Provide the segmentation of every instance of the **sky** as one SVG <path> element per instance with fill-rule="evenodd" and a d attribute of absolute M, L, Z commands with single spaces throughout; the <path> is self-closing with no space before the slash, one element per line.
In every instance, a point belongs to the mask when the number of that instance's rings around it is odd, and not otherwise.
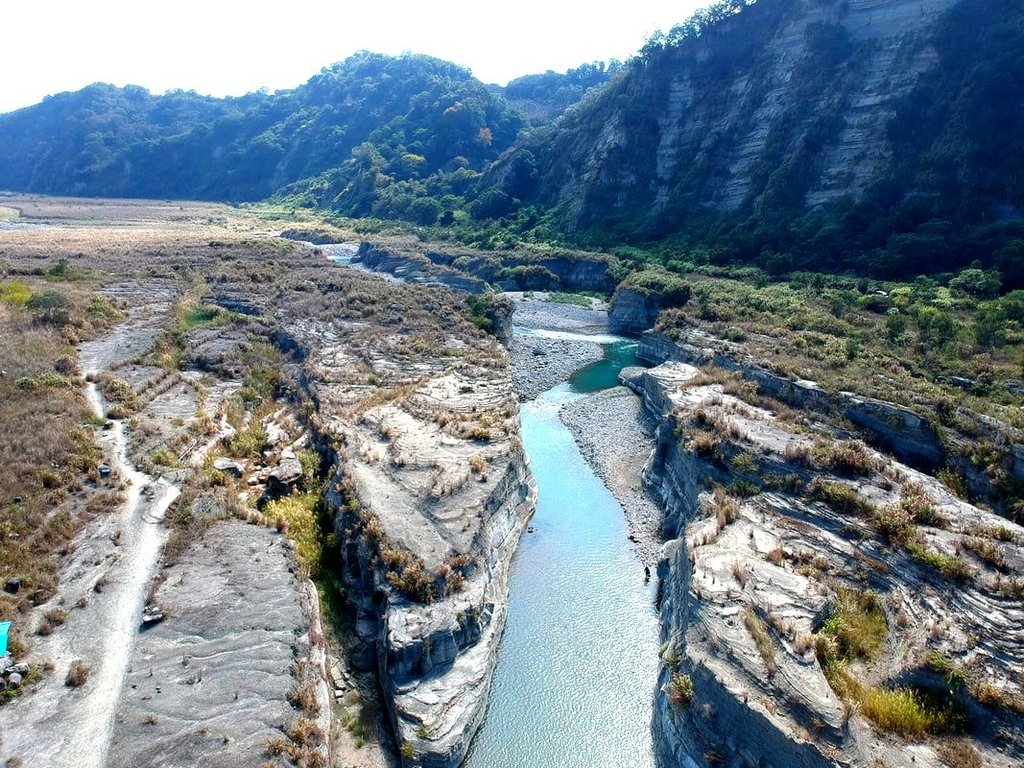
<path fill-rule="evenodd" d="M 7 3 L 0 14 L 0 114 L 39 102 L 46 95 L 80 88 L 97 81 L 144 86 L 156 94 L 177 87 L 217 96 L 238 95 L 264 87 L 274 90 L 298 86 L 325 67 L 361 49 L 398 55 L 407 51 L 445 58 L 468 67 L 482 81 L 504 85 L 511 78 L 547 70 L 564 71 L 585 62 L 630 57 L 658 28 L 666 31 L 709 0 L 613 0 L 603 3 L 562 0 L 445 1 L 411 0 L 279 0 L 273 4 L 250 0 L 32 0 Z"/>

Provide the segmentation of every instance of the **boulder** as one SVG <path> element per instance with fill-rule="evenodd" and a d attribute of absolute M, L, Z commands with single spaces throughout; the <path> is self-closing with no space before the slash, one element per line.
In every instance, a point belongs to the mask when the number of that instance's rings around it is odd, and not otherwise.
<path fill-rule="evenodd" d="M 267 475 L 267 495 L 272 498 L 277 498 L 287 495 L 301 482 L 303 475 L 302 465 L 295 456 L 285 456 Z"/>
<path fill-rule="evenodd" d="M 213 465 L 214 469 L 236 478 L 240 478 L 244 475 L 245 466 L 244 462 L 234 460 L 227 457 L 220 457 L 214 460 Z"/>
<path fill-rule="evenodd" d="M 165 617 L 165 613 L 159 606 L 151 605 L 147 605 L 144 609 L 142 619 L 143 626 L 151 626 L 163 621 Z"/>

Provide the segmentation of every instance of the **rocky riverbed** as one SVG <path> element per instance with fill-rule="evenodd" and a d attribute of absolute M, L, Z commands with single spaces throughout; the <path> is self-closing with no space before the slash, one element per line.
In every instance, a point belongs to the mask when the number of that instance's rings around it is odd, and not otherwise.
<path fill-rule="evenodd" d="M 513 338 L 510 350 L 513 361 L 513 383 L 520 400 L 532 400 L 548 389 L 566 380 L 576 371 L 590 363 L 600 360 L 603 356 L 603 349 L 596 343 L 572 340 L 517 335 Z"/>
<path fill-rule="evenodd" d="M 515 389 L 521 400 L 532 400 L 541 393 L 566 380 L 577 370 L 604 357 L 600 344 L 579 338 L 558 338 L 558 334 L 607 334 L 607 313 L 599 302 L 596 309 L 587 309 L 573 305 L 525 297 L 520 293 L 506 293 L 515 303 L 513 323 L 517 330 L 513 336 L 509 351 L 512 358 L 512 376 Z M 552 331 L 556 335 L 544 335 Z"/>
<path fill-rule="evenodd" d="M 630 539 L 634 542 L 639 559 L 652 569 L 657 562 L 662 541 L 660 533 L 662 512 L 643 482 L 643 469 L 655 446 L 653 431 L 657 426 L 636 395 L 624 387 L 596 393 L 564 405 L 560 412 L 561 419 L 571 431 L 585 459 L 623 508 L 629 525 Z"/>

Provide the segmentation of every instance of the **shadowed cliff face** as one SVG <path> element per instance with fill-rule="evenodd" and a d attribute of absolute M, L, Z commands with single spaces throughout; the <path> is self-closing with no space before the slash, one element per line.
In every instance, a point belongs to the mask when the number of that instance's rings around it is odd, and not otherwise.
<path fill-rule="evenodd" d="M 1018 214 L 1022 198 L 1013 171 L 997 158 L 1013 146 L 1021 117 L 1007 86 L 1020 80 L 1020 66 L 1009 62 L 1020 46 L 1020 6 L 1000 0 L 971 3 L 943 0 L 761 0 L 676 45 L 651 44 L 607 88 L 568 111 L 555 130 L 529 147 L 540 169 L 537 201 L 561 209 L 565 227 L 583 237 L 635 241 L 680 234 L 688 242 L 726 243 L 746 259 L 757 259 L 763 248 L 800 256 L 793 243 L 817 254 L 827 247 L 862 258 L 871 248 L 895 249 L 886 239 L 901 232 L 924 236 L 923 222 L 945 221 L 945 232 Z M 793 221 L 811 212 L 834 217 L 843 231 L 857 234 L 857 243 L 838 242 L 824 222 L 810 219 L 805 232 Z M 514 162 L 515 153 L 494 166 L 493 179 Z M 843 221 L 859 210 L 860 220 Z"/>
<path fill-rule="evenodd" d="M 639 64 L 588 111 L 578 110 L 551 150 L 545 193 L 571 205 L 570 223 L 580 228 L 598 224 L 603 216 L 646 210 L 647 225 L 677 213 L 683 201 L 730 212 L 744 205 L 818 205 L 845 195 L 858 196 L 888 161 L 892 150 L 886 128 L 902 98 L 912 89 L 919 75 L 937 65 L 937 54 L 930 40 L 937 20 L 956 0 L 781 2 L 764 1 L 708 31 L 700 39 L 655 54 Z"/>

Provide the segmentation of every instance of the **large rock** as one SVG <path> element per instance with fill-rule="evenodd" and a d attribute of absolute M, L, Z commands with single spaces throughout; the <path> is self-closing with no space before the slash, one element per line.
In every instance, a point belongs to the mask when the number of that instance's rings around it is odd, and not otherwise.
<path fill-rule="evenodd" d="M 611 331 L 617 333 L 639 333 L 653 328 L 662 308 L 661 300 L 657 294 L 626 287 L 621 287 L 616 290 L 610 305 L 608 325 Z"/>
<path fill-rule="evenodd" d="M 507 575 L 518 541 L 535 506 L 534 486 L 518 434 L 517 404 L 502 346 L 491 337 L 479 334 L 447 339 L 438 331 L 449 346 L 466 350 L 453 360 L 442 343 L 420 345 L 414 362 L 406 334 L 367 333 L 358 325 L 337 323 L 326 329 L 303 318 L 290 327 L 291 336 L 303 351 L 305 381 L 311 399 L 319 404 L 314 444 L 336 467 L 326 486 L 325 504 L 334 515 L 348 597 L 355 612 L 352 664 L 358 669 L 376 668 L 398 743 L 408 765 L 436 768 L 454 768 L 460 764 L 483 717 L 507 609 Z M 372 360 L 376 378 L 388 377 L 402 385 L 383 388 L 367 382 L 364 360 Z"/>
<path fill-rule="evenodd" d="M 303 468 L 301 462 L 293 455 L 287 455 L 282 457 L 278 464 L 266 474 L 267 495 L 271 498 L 278 498 L 289 495 L 303 480 Z"/>

